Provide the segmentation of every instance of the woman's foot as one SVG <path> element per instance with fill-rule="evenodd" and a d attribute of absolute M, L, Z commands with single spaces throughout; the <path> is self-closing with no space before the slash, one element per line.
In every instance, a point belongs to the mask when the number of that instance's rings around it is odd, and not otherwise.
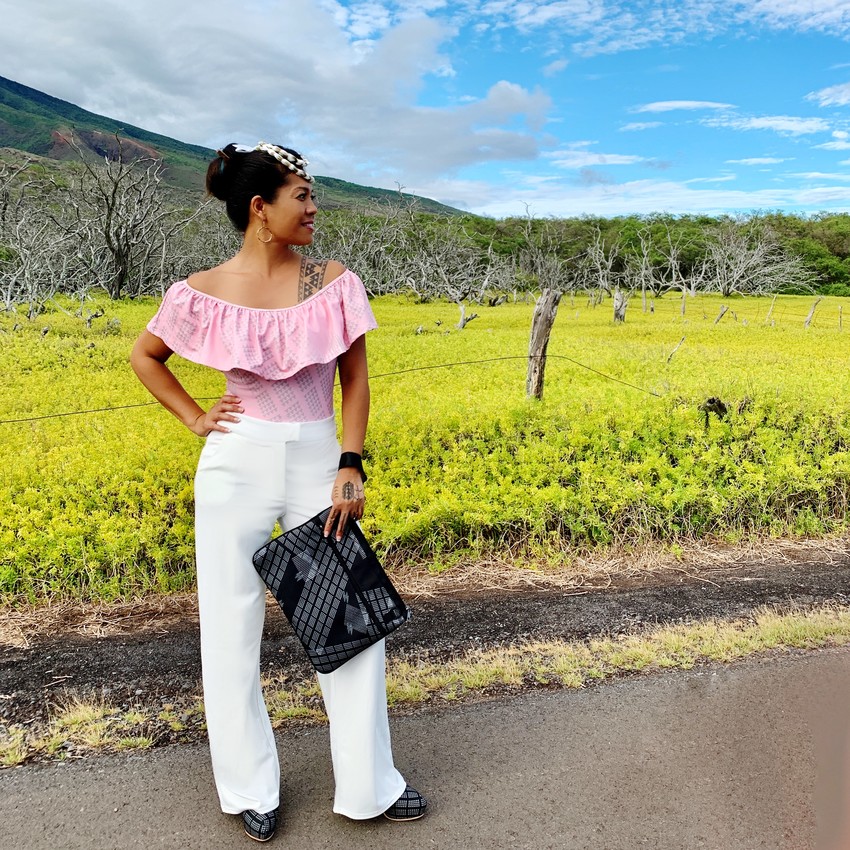
<path fill-rule="evenodd" d="M 259 813 L 253 810 L 247 810 L 242 813 L 242 818 L 245 831 L 248 836 L 253 839 L 262 842 L 268 841 L 274 836 L 277 825 L 277 810 L 266 813 Z"/>
<path fill-rule="evenodd" d="M 404 792 L 392 806 L 384 812 L 384 816 L 389 819 L 395 821 L 406 821 L 418 819 L 424 816 L 427 808 L 427 801 L 415 790 L 408 785 Z"/>

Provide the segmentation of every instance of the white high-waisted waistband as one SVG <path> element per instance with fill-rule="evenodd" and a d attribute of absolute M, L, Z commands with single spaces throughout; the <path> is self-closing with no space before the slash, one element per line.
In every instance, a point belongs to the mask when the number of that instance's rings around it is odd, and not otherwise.
<path fill-rule="evenodd" d="M 260 419 L 236 412 L 239 422 L 222 422 L 231 432 L 251 441 L 262 443 L 281 443 L 285 442 L 322 440 L 336 434 L 336 424 L 334 416 L 321 420 L 305 422 L 280 422 Z M 210 435 L 226 436 L 221 432 L 212 431 Z"/>

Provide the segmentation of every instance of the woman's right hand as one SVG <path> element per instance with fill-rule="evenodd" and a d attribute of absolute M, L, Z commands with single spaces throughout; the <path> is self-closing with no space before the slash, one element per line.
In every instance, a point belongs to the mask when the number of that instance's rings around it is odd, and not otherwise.
<path fill-rule="evenodd" d="M 203 412 L 188 426 L 192 432 L 200 436 L 205 437 L 213 431 L 229 432 L 230 429 L 220 423 L 225 422 L 238 422 L 239 418 L 232 413 L 240 413 L 245 411 L 241 404 L 241 399 L 234 395 L 226 394 L 211 407 L 209 411 Z"/>

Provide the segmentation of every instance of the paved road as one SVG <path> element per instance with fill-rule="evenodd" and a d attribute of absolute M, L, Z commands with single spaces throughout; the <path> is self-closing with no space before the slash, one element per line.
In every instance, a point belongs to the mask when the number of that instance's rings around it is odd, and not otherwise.
<path fill-rule="evenodd" d="M 270 847 L 396 850 L 435 848 L 630 850 L 637 848 L 732 850 L 759 848 L 801 850 L 815 846 L 817 813 L 840 802 L 837 772 L 850 709 L 850 649 L 775 656 L 725 667 L 631 678 L 583 691 L 539 691 L 510 699 L 425 711 L 392 719 L 398 766 L 432 800 L 432 813 L 422 821 L 400 825 L 381 820 L 355 824 L 330 812 L 332 789 L 326 729 L 282 732 L 278 737 L 283 771 L 283 827 Z M 109 756 L 61 765 L 28 766 L 0 773 L 0 848 L 70 850 L 252 847 L 236 819 L 216 811 L 206 748 L 186 745 L 134 756 Z"/>

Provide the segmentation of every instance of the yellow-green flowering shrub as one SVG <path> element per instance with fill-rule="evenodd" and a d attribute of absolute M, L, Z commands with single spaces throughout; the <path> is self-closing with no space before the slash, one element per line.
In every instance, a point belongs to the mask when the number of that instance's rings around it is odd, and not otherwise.
<path fill-rule="evenodd" d="M 453 553 L 551 557 L 621 541 L 673 541 L 683 538 L 822 534 L 844 529 L 850 474 L 847 355 L 850 330 L 838 330 L 839 299 L 824 299 L 809 330 L 802 327 L 811 299 L 780 297 L 767 324 L 770 300 L 730 300 L 730 312 L 714 326 L 722 301 L 708 297 L 689 299 L 683 319 L 678 298 L 657 300 L 651 314 L 633 300 L 624 326 L 613 326 L 608 303 L 592 309 L 585 299 L 564 297 L 550 343 L 543 402 L 525 399 L 525 357 L 533 304 L 474 307 L 481 316 L 458 332 L 456 305 L 417 305 L 400 298 L 377 299 L 373 305 L 381 327 L 368 336 L 373 402 L 367 449 L 369 501 L 364 526 L 385 554 L 431 563 Z M 0 599 L 97 598 L 183 589 L 193 586 L 192 474 L 202 442 L 157 405 L 0 425 Z M 139 303 L 99 303 L 105 314 L 87 325 L 71 305 L 30 322 L 22 316 L 0 316 L 0 420 L 145 403 L 150 398 L 131 372 L 127 358 L 133 340 L 157 307 L 151 300 Z M 198 397 L 216 397 L 224 387 L 216 373 L 175 358 L 171 362 L 187 389 Z M 699 407 L 710 395 L 722 399 L 730 413 L 706 420 Z M 407 372 L 412 368 L 511 356 L 520 358 Z M 615 383 L 570 361 L 577 361 L 654 394 Z"/>

